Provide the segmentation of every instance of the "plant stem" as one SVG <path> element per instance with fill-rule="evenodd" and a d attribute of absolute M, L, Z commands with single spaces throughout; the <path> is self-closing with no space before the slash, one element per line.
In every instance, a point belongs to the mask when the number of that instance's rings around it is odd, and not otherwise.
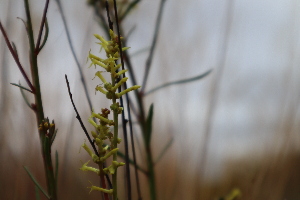
<path fill-rule="evenodd" d="M 19 60 L 18 54 L 17 53 L 14 49 L 12 45 L 11 45 L 8 37 L 7 34 L 4 29 L 0 20 L 0 29 L 4 37 L 6 44 L 10 51 L 15 61 L 18 66 L 18 67 L 26 81 L 31 90 L 32 93 L 34 93 L 34 87 L 28 77 L 24 69 Z"/>
<path fill-rule="evenodd" d="M 152 153 L 151 149 L 150 144 L 146 146 L 147 161 L 148 169 L 148 178 L 150 190 L 150 194 L 151 200 L 155 200 L 156 198 L 156 187 L 154 166 L 152 157 Z"/>
<path fill-rule="evenodd" d="M 107 188 L 105 181 L 105 174 L 103 170 L 103 163 L 102 163 L 97 166 L 99 166 L 100 174 L 101 187 L 105 189 Z M 104 198 L 105 200 L 109 200 L 109 197 L 107 193 L 104 193 Z"/>
<path fill-rule="evenodd" d="M 155 200 L 156 198 L 156 191 L 155 176 L 153 160 L 152 156 L 151 145 L 145 143 L 145 149 L 147 156 L 147 166 L 148 168 L 147 173 L 151 196 L 151 200 Z M 139 113 L 138 115 L 138 119 L 142 133 L 144 138 L 146 137 L 147 130 L 146 125 L 146 116 L 143 102 L 144 96 L 143 89 L 141 93 L 140 91 L 134 90 L 135 96 L 137 101 Z M 151 62 L 152 57 L 153 59 L 153 51 L 154 51 L 158 33 L 160 23 L 163 9 L 163 6 L 166 0 L 161 0 L 160 8 L 157 20 L 157 23 L 155 33 L 156 36 L 154 36 L 152 44 L 152 56 L 151 53 L 148 59 L 150 59 L 150 63 L 148 63 L 148 68 L 150 68 Z M 124 51 L 123 54 L 122 59 L 123 57 L 129 71 L 129 75 L 133 85 L 137 85 L 130 57 L 127 52 L 128 51 Z M 108 4 L 107 0 L 106 2 L 105 0 L 106 14 L 107 12 L 108 22 L 109 28 L 107 28 L 105 32 L 106 32 L 109 37 L 109 29 L 113 29 L 112 24 L 109 13 Z M 98 11 L 96 7 L 95 6 L 96 13 L 98 17 L 99 17 L 103 24 L 106 24 L 103 16 Z M 123 35 L 124 35 L 122 29 L 121 24 L 116 23 L 119 27 L 118 30 L 118 34 Z M 127 46 L 126 43 L 126 38 L 123 38 L 122 43 L 123 41 L 123 46 Z M 147 73 L 145 73 L 144 77 L 148 77 Z M 149 69 L 146 69 L 146 71 L 149 71 Z M 120 29 L 120 34 L 119 32 Z"/>
<path fill-rule="evenodd" d="M 123 106 L 122 116 L 122 120 L 124 139 L 125 152 L 126 172 L 126 177 L 127 195 L 127 199 L 132 199 L 131 190 L 131 180 L 130 171 L 129 160 L 128 141 L 128 137 L 125 119 L 124 106 L 122 97 L 120 97 L 120 103 L 122 108 Z M 124 64 L 123 54 L 121 40 L 120 30 L 119 23 L 119 19 L 118 15 L 117 6 L 116 0 L 114 0 L 114 9 L 116 24 L 118 38 L 118 42 L 120 57 L 122 69 L 123 70 L 125 69 Z M 131 122 L 130 111 L 128 99 L 128 94 L 124 94 L 127 99 L 127 110 L 129 118 L 130 124 Z M 126 82 L 124 84 L 125 90 L 127 89 L 127 85 Z M 119 92 L 121 92 L 121 88 L 117 88 L 119 89 Z M 123 78 L 125 78 L 125 74 L 123 74 Z M 131 136 L 132 134 L 132 128 L 131 130 Z M 131 144 L 134 145 L 134 143 Z"/>
<path fill-rule="evenodd" d="M 151 200 L 155 200 L 156 198 L 156 191 L 155 174 L 153 161 L 151 147 L 151 143 L 147 144 L 147 142 L 144 142 L 145 147 L 145 151 L 147 155 L 147 162 L 148 180 L 151 198 Z M 143 100 L 144 94 L 135 90 L 134 89 L 135 96 L 137 101 L 139 113 L 138 118 L 141 130 L 143 134 L 144 139 L 145 139 L 147 131 L 146 122 L 146 117 Z M 124 53 L 124 59 L 126 63 L 130 73 L 131 79 L 134 85 L 135 85 L 135 77 L 132 70 L 132 66 L 131 62 L 130 57 L 126 51 Z M 124 38 L 123 42 L 125 47 L 126 46 L 126 41 Z"/>
<path fill-rule="evenodd" d="M 34 36 L 32 26 L 29 4 L 28 0 L 24 0 L 27 19 L 27 31 L 29 40 L 30 48 L 30 59 L 32 79 L 33 85 L 35 89 L 35 108 L 37 120 L 37 126 L 39 126 L 45 118 L 44 115 L 43 106 L 42 102 L 40 86 L 38 68 L 37 57 L 39 52 L 38 51 L 39 47 L 35 48 L 34 40 Z M 51 142 L 44 131 L 39 131 L 41 145 L 42 147 L 42 152 L 44 164 L 48 193 L 51 197 L 51 200 L 57 200 L 56 187 L 56 183 L 54 173 L 51 156 Z"/>
<path fill-rule="evenodd" d="M 118 110 L 116 109 L 113 110 L 114 129 L 114 133 L 112 145 L 111 149 L 113 149 L 117 148 L 118 140 Z M 113 200 L 117 200 L 118 199 L 117 194 L 117 168 L 114 173 L 115 174 L 112 174 L 113 193 Z M 114 69 L 113 72 L 111 74 L 112 87 L 116 86 L 115 85 L 115 80 L 116 82 L 114 75 Z M 113 161 L 117 161 L 117 153 L 114 153 L 113 156 Z M 115 104 L 116 104 L 116 99 L 115 95 L 112 99 L 112 103 Z"/>

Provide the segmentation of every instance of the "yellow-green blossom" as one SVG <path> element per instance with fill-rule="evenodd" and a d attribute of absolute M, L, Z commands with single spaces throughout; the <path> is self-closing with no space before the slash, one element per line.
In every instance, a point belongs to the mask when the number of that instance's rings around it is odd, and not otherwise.
<path fill-rule="evenodd" d="M 129 79 L 123 75 L 128 71 L 124 69 L 120 70 L 122 65 L 117 63 L 120 58 L 119 45 L 119 37 L 110 29 L 110 40 L 105 40 L 102 36 L 95 34 L 94 36 L 99 40 L 99 44 L 106 54 L 106 58 L 101 58 L 90 53 L 88 57 L 91 61 L 91 65 L 100 66 L 103 71 L 96 71 L 95 76 L 102 82 L 96 86 L 95 90 L 104 94 L 106 98 L 111 100 L 112 103 L 110 109 L 106 108 L 102 109 L 100 114 L 93 111 L 88 121 L 95 127 L 96 131 L 92 131 L 91 133 L 98 148 L 99 156 L 95 155 L 86 144 L 82 146 L 92 158 L 94 163 L 98 163 L 99 169 L 87 166 L 88 162 L 82 165 L 81 171 L 92 171 L 98 173 L 98 175 L 103 177 L 105 173 L 112 174 L 113 190 L 109 190 L 91 185 L 91 191 L 96 190 L 112 194 L 113 192 L 114 199 L 117 199 L 117 191 L 116 176 L 118 167 L 125 165 L 125 163 L 117 161 L 117 154 L 118 150 L 117 145 L 122 141 L 118 136 L 118 115 L 122 113 L 123 109 L 119 104 L 118 99 L 123 95 L 133 90 L 140 88 L 140 86 L 136 85 L 128 88 L 120 92 L 116 92 Z M 103 163 L 112 156 L 113 157 L 113 161 L 108 167 L 103 169 Z M 107 72 L 110 76 L 110 80 L 105 79 L 103 72 Z M 113 114 L 113 119 L 108 118 L 111 110 Z M 123 47 L 122 51 L 128 50 L 128 47 Z M 114 126 L 112 131 L 110 130 L 110 126 Z M 105 144 L 106 142 L 110 142 L 110 146 Z"/>

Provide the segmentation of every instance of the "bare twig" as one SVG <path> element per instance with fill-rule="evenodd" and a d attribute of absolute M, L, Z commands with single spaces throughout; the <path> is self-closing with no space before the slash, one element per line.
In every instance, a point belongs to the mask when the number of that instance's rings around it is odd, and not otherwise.
<path fill-rule="evenodd" d="M 76 117 L 78 120 L 83 130 L 91 145 L 96 155 L 99 156 L 99 154 L 95 146 L 95 145 L 91 139 L 88 133 L 86 128 L 85 127 L 79 114 L 76 107 L 72 97 L 72 94 L 70 90 L 69 82 L 66 74 L 65 77 L 65 78 L 68 89 L 69 96 L 75 112 L 76 113 Z"/>
<path fill-rule="evenodd" d="M 40 44 L 42 36 L 42 34 L 44 29 L 46 18 L 47 13 L 49 5 L 49 0 L 46 0 L 45 6 L 44 9 L 43 16 L 41 22 L 39 33 L 35 49 L 36 53 L 38 54 L 40 50 Z"/>
<path fill-rule="evenodd" d="M 18 56 L 13 47 L 10 43 L 9 39 L 6 32 L 3 27 L 1 21 L 0 24 L 0 28 L 3 35 L 8 48 L 9 48 L 10 51 L 15 61 L 18 66 L 18 67 L 26 81 L 31 90 L 32 93 L 35 93 L 35 89 L 33 85 L 29 79 L 24 69 L 19 60 Z"/>
<path fill-rule="evenodd" d="M 73 100 L 71 91 L 70 90 L 69 82 L 66 74 L 65 76 L 66 82 L 68 89 L 68 91 L 70 98 L 71 101 L 75 112 L 76 113 L 76 117 L 78 120 L 83 130 L 91 145 L 96 155 L 99 157 L 99 154 L 95 146 L 88 133 L 86 128 L 85 127 L 79 114 Z M 112 187 L 112 185 L 110 180 L 107 174 L 105 175 L 107 180 L 110 187 L 111 189 Z"/>
<path fill-rule="evenodd" d="M 105 5 L 107 15 L 108 23 L 110 29 L 113 30 L 113 23 L 110 18 L 109 11 L 109 7 L 108 0 L 106 0 Z"/>
<path fill-rule="evenodd" d="M 126 183 L 127 189 L 127 199 L 131 199 L 131 182 L 130 171 L 129 160 L 128 141 L 128 137 L 125 119 L 125 114 L 123 109 L 122 114 L 122 120 L 124 137 L 125 151 L 126 170 L 126 174 L 127 178 L 126 177 L 127 185 Z M 118 43 L 120 55 L 122 70 L 124 70 L 124 63 L 122 47 L 121 40 L 119 25 L 119 22 L 117 9 L 116 0 L 114 0 L 114 11 L 115 15 L 116 25 L 118 36 Z M 128 99 L 128 94 L 126 94 L 127 100 L 127 108 L 128 113 L 130 113 L 130 109 Z M 124 107 L 123 100 L 123 98 L 120 98 L 121 107 Z M 125 89 L 127 89 L 127 85 L 126 82 L 124 83 Z M 123 77 L 125 77 L 125 74 L 123 74 Z M 121 90 L 121 88 L 118 89 Z M 130 119 L 129 119 L 130 121 L 132 120 Z"/>

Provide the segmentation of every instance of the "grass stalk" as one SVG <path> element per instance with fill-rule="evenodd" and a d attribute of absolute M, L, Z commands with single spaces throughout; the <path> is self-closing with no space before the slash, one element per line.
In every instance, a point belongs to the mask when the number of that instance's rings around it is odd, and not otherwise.
<path fill-rule="evenodd" d="M 128 141 L 128 137 L 125 119 L 124 106 L 123 99 L 121 96 L 120 101 L 121 107 L 123 108 L 122 115 L 122 121 L 124 137 L 125 153 L 126 173 L 127 199 L 132 199 L 131 190 L 131 181 L 129 157 Z M 120 58 L 122 70 L 124 70 L 125 69 L 124 64 L 123 53 L 122 48 L 120 31 L 119 24 L 119 20 L 117 6 L 116 0 L 114 0 L 114 12 L 115 16 L 116 24 L 118 39 L 118 45 L 120 54 Z M 129 120 L 129 121 L 131 125 L 130 106 L 129 108 L 128 94 L 126 93 L 127 104 L 127 108 Z M 124 86 L 125 91 L 127 88 L 127 84 L 125 81 Z M 121 88 L 118 88 L 118 91 L 121 92 Z M 131 128 L 131 137 L 132 135 L 132 126 Z M 125 74 L 123 74 L 123 78 L 125 78 Z"/>
<path fill-rule="evenodd" d="M 34 41 L 34 37 L 30 11 L 29 4 L 28 0 L 24 0 L 27 20 L 27 30 L 30 48 L 30 58 L 31 70 L 33 85 L 35 89 L 34 93 L 35 101 L 35 111 L 37 119 L 37 124 L 39 127 L 45 118 L 44 115 L 41 93 L 39 76 L 37 59 L 40 48 L 39 46 L 35 47 Z M 42 152 L 47 185 L 49 195 L 50 195 L 52 200 L 57 200 L 56 183 L 53 168 L 52 160 L 51 155 L 51 141 L 49 137 L 45 137 L 47 132 L 43 129 L 39 130 L 40 140 L 42 148 Z M 44 15 L 39 36 L 38 41 L 40 41 L 42 30 L 44 26 L 46 18 L 47 8 L 48 8 L 49 0 L 47 0 L 46 5 L 44 11 Z"/>
<path fill-rule="evenodd" d="M 113 149 L 117 148 L 118 140 L 118 111 L 114 109 L 113 112 L 113 119 L 115 124 L 114 125 L 114 130 L 113 141 L 111 147 L 111 149 Z M 113 196 L 113 200 L 117 200 L 118 199 L 117 194 L 118 194 L 117 181 L 117 171 L 116 169 L 114 174 L 112 174 Z M 111 75 L 112 87 L 114 87 L 116 83 L 116 82 L 113 72 Z M 113 156 L 113 161 L 117 161 L 117 153 L 114 153 Z M 112 101 L 113 104 L 116 104 L 116 98 L 117 97 L 113 96 Z"/>
<path fill-rule="evenodd" d="M 42 100 L 40 84 L 37 59 L 39 53 L 47 40 L 48 32 L 47 20 L 46 18 L 49 2 L 49 0 L 46 0 L 42 19 L 36 46 L 35 46 L 33 29 L 32 24 L 30 9 L 28 0 L 24 0 L 24 3 L 27 21 L 25 25 L 28 37 L 30 49 L 29 57 L 30 61 L 30 66 L 32 78 L 32 82 L 31 82 L 24 69 L 20 62 L 18 54 L 16 47 L 13 43 L 11 44 L 5 31 L 1 23 L 0 24 L 0 28 L 3 35 L 5 39 L 7 45 L 12 55 L 22 74 L 30 88 L 29 92 L 34 94 L 35 103 L 30 105 L 34 111 L 36 115 L 37 125 L 39 134 L 44 166 L 45 173 L 48 192 L 50 199 L 55 200 L 57 199 L 56 184 L 57 183 L 55 178 L 54 173 L 51 155 L 51 146 L 56 134 L 55 126 L 54 121 L 50 124 L 48 119 L 45 119 Z M 44 39 L 41 45 L 41 42 L 44 27 L 46 27 L 46 34 L 44 35 Z M 20 87 L 21 90 L 25 88 Z"/>
<path fill-rule="evenodd" d="M 102 156 L 104 155 L 99 155 L 100 150 L 98 148 L 99 152 L 97 150 L 95 144 L 92 140 L 87 131 L 86 127 L 85 127 L 81 118 L 78 112 L 72 97 L 72 92 L 71 94 L 69 82 L 66 74 L 65 77 L 65 78 L 68 90 L 69 96 L 75 112 L 76 113 L 76 117 L 78 120 L 87 138 L 93 149 L 93 150 L 98 157 Z M 98 164 L 100 172 L 99 171 L 100 181 L 101 187 L 105 189 L 107 188 L 105 180 L 105 175 L 109 184 L 110 186 L 111 184 L 110 180 L 107 174 L 105 174 L 103 170 L 104 162 L 102 162 Z M 104 193 L 104 198 L 105 200 L 109 200 L 109 197 L 107 193 Z"/>

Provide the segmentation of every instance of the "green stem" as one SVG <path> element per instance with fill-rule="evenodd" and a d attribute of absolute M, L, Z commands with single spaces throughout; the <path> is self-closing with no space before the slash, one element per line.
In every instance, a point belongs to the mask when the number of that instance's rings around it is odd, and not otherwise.
<path fill-rule="evenodd" d="M 150 145 L 147 145 L 146 148 L 147 159 L 148 169 L 148 178 L 150 190 L 150 194 L 151 200 L 155 200 L 156 198 L 156 192 L 155 175 L 154 166 L 152 157 L 152 153 Z"/>
<path fill-rule="evenodd" d="M 105 189 L 107 189 L 105 181 L 105 174 L 103 170 L 103 164 L 102 162 L 97 166 L 99 166 L 100 174 L 101 187 Z M 109 200 L 109 197 L 107 193 L 102 194 L 104 195 L 104 198 L 105 200 Z"/>
<path fill-rule="evenodd" d="M 40 86 L 38 68 L 37 58 L 38 54 L 38 49 L 35 48 L 34 40 L 34 36 L 32 26 L 29 4 L 28 0 L 24 0 L 27 19 L 27 31 L 29 40 L 30 48 L 30 56 L 31 72 L 34 86 L 35 90 L 34 97 L 35 95 L 35 108 L 37 120 L 37 126 L 39 126 L 45 118 L 44 115 L 43 106 L 42 102 Z M 51 156 L 51 142 L 44 131 L 39 131 L 40 136 L 40 140 L 42 148 L 42 152 L 44 164 L 48 193 L 51 197 L 51 200 L 57 200 L 56 187 L 56 183 L 54 173 Z"/>
<path fill-rule="evenodd" d="M 153 161 L 151 147 L 151 143 L 147 144 L 146 139 L 144 143 L 145 147 L 145 151 L 147 155 L 147 161 L 148 181 L 150 189 L 151 200 L 155 200 L 156 198 L 156 191 L 155 174 Z M 146 138 L 147 129 L 146 122 L 146 117 L 143 100 L 144 94 L 139 92 L 137 91 L 139 90 L 134 90 L 139 110 L 139 113 L 138 118 L 141 129 L 144 139 Z M 131 76 L 131 80 L 136 80 L 134 79 L 134 75 L 132 72 L 132 67 L 130 58 L 127 52 L 125 50 L 124 54 L 124 58 L 129 70 Z M 124 46 L 127 46 L 125 40 L 122 41 L 125 43 Z M 135 85 L 135 81 L 133 81 L 133 85 Z"/>
<path fill-rule="evenodd" d="M 156 200 L 156 191 L 155 174 L 153 161 L 151 147 L 151 143 L 147 144 L 146 139 L 144 143 L 145 147 L 145 150 L 147 158 L 147 162 L 148 180 L 151 198 L 151 200 Z M 141 129 L 144 139 L 146 138 L 147 130 L 146 121 L 146 117 L 143 100 L 145 95 L 137 90 L 134 90 L 135 96 L 137 101 L 139 112 L 138 118 Z M 130 73 L 129 73 L 131 81 L 132 81 L 133 85 L 136 85 L 135 77 L 133 71 L 133 69 L 130 57 L 127 51 L 124 51 L 124 57 L 125 63 L 126 63 Z M 128 46 L 126 44 L 126 39 L 123 39 L 124 46 Z"/>
<path fill-rule="evenodd" d="M 113 110 L 114 126 L 114 132 L 113 141 L 111 149 L 113 149 L 117 148 L 118 140 L 118 110 L 116 109 Z M 113 200 L 117 200 L 118 199 L 117 194 L 117 169 L 116 169 L 114 174 L 112 174 L 113 193 Z M 115 85 L 115 81 L 116 81 L 114 76 L 114 72 L 111 73 L 112 87 L 116 86 Z M 114 153 L 113 156 L 113 161 L 117 161 L 117 153 Z M 114 95 L 112 99 L 113 104 L 116 104 L 116 98 Z"/>

